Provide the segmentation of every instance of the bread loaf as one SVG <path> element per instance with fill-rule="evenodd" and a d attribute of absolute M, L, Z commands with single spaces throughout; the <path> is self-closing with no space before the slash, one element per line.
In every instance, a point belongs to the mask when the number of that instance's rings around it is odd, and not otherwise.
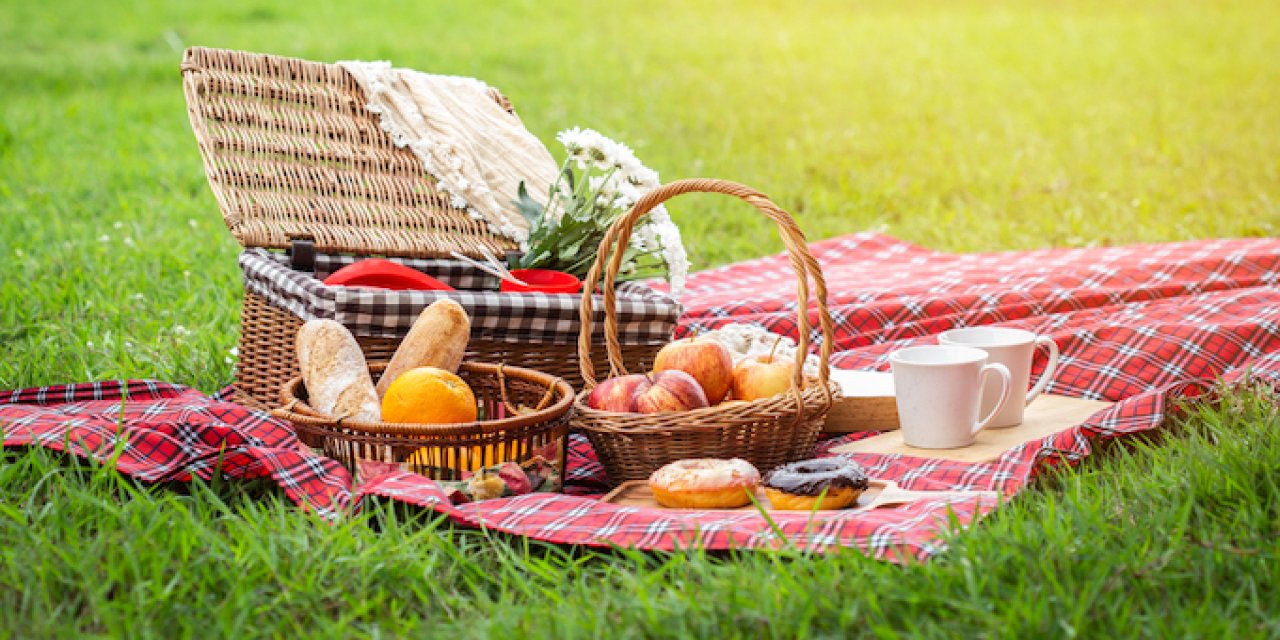
<path fill-rule="evenodd" d="M 339 418 L 347 418 L 375 423 L 381 420 L 380 402 L 361 348 L 352 334 L 341 324 L 332 320 L 318 319 L 306 322 L 299 330 L 296 337 L 296 348 L 299 367 L 308 393 L 310 406 L 319 413 Z"/>
<path fill-rule="evenodd" d="M 407 370 L 430 365 L 456 374 L 466 350 L 470 334 L 470 320 L 464 308 L 453 299 L 440 299 L 423 310 L 395 352 L 377 386 L 378 397 L 382 398 L 393 381 Z"/>

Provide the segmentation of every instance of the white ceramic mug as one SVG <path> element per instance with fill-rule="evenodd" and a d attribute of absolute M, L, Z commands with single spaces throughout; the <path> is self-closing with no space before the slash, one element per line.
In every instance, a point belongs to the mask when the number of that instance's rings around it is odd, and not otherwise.
<path fill-rule="evenodd" d="M 1059 349 L 1051 338 L 1020 329 L 997 327 L 969 327 L 950 330 L 939 334 L 939 344 L 975 347 L 987 352 L 991 362 L 1003 364 L 1009 369 L 1011 376 L 1011 387 L 1015 397 L 998 412 L 990 426 L 994 428 L 1011 427 L 1021 424 L 1024 419 L 1025 408 L 1033 402 L 1053 378 L 1059 358 Z M 1027 393 L 1024 402 L 1016 396 L 1029 388 L 1031 367 L 1038 346 L 1046 347 L 1050 355 L 1039 380 Z M 994 380 L 988 380 L 983 393 L 982 412 L 987 412 L 994 406 L 1000 391 Z"/>
<path fill-rule="evenodd" d="M 890 354 L 900 426 L 904 442 L 910 446 L 932 449 L 958 448 L 972 444 L 977 434 L 988 425 L 1009 398 L 1010 374 L 1004 364 L 987 364 L 988 354 L 980 349 L 960 346 L 925 345 L 901 349 Z M 994 377 L 1000 383 L 1002 391 L 999 396 L 997 406 L 980 419 L 979 411 L 984 379 Z"/>

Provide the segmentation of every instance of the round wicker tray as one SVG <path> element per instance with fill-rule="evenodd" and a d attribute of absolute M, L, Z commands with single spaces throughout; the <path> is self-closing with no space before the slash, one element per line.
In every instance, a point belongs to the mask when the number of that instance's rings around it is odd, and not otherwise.
<path fill-rule="evenodd" d="M 604 275 L 601 286 L 605 311 L 605 336 L 611 376 L 627 375 L 618 338 L 614 286 L 633 227 L 641 216 L 666 200 L 685 193 L 719 193 L 737 197 L 749 203 L 776 224 L 797 277 L 797 327 L 799 343 L 791 392 L 749 402 L 735 401 L 684 412 L 646 414 L 599 411 L 586 405 L 586 397 L 597 384 L 591 353 L 592 296 L 583 296 L 581 311 L 582 326 L 579 341 L 579 363 L 585 386 L 576 399 L 573 427 L 587 434 L 614 485 L 630 480 L 644 479 L 663 464 L 686 458 L 744 458 L 764 472 L 788 462 L 809 457 L 837 391 L 827 378 L 833 331 L 827 304 L 827 292 L 821 269 L 808 248 L 805 237 L 790 215 L 753 188 L 722 180 L 694 179 L 670 183 L 650 192 L 612 226 L 601 243 L 598 257 L 585 282 L 591 287 Z M 810 280 L 816 297 L 818 321 L 823 333 L 818 377 L 804 378 L 802 371 L 810 344 Z"/>
<path fill-rule="evenodd" d="M 280 389 L 281 407 L 271 413 L 292 423 L 302 442 L 341 462 L 354 473 L 359 460 L 399 463 L 414 459 L 409 469 L 436 480 L 459 480 L 467 472 L 508 461 L 523 463 L 539 455 L 555 467 L 563 481 L 565 443 L 573 410 L 573 389 L 563 379 L 526 368 L 464 361 L 457 373 L 474 391 L 482 421 L 454 424 L 369 423 L 323 416 L 307 405 L 306 389 L 300 377 L 293 378 Z M 370 367 L 376 381 L 386 365 L 374 365 Z"/>

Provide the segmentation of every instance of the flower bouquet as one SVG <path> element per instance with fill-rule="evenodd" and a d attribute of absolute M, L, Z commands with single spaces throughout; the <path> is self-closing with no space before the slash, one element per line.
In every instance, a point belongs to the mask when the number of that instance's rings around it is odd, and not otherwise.
<path fill-rule="evenodd" d="M 545 208 L 530 197 L 525 184 L 521 183 L 516 201 L 520 211 L 530 223 L 531 233 L 522 247 L 524 253 L 517 263 L 517 267 L 552 269 L 569 273 L 581 279 L 586 276 L 597 255 L 600 243 L 612 223 L 644 195 L 660 185 L 658 173 L 639 162 L 631 149 L 592 130 L 575 128 L 559 132 L 556 139 L 565 147 L 566 157 L 555 182 L 550 187 Z M 681 295 L 688 272 L 688 260 L 679 231 L 663 205 L 658 205 L 637 225 L 625 253 L 619 280 L 633 280 L 663 277 L 670 283 L 672 295 Z"/>

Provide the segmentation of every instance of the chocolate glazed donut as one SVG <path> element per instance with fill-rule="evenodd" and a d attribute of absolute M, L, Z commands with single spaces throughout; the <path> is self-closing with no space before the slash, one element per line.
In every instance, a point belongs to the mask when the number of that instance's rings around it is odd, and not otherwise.
<path fill-rule="evenodd" d="M 796 462 L 775 469 L 765 476 L 762 484 L 774 508 L 784 510 L 839 509 L 852 505 L 869 485 L 868 477 L 859 464 L 845 458 L 833 457 Z"/>

